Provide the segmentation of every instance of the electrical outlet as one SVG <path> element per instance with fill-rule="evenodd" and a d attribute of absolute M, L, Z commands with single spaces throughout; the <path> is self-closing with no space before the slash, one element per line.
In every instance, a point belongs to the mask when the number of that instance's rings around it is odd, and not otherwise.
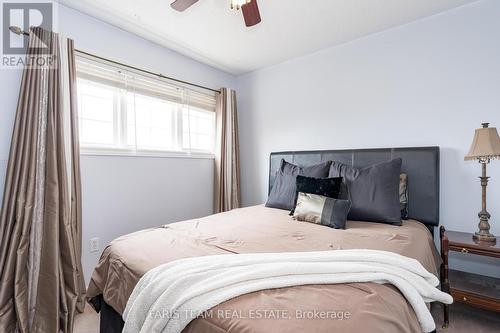
<path fill-rule="evenodd" d="M 93 253 L 98 252 L 99 250 L 99 238 L 93 238 L 91 239 L 90 240 L 90 252 Z"/>

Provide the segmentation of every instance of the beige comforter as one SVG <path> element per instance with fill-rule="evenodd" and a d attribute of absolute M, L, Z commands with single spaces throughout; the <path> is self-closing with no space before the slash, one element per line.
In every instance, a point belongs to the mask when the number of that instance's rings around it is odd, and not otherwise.
<path fill-rule="evenodd" d="M 105 302 L 122 314 L 129 296 L 140 278 L 149 270 L 161 264 L 181 258 L 228 253 L 276 252 L 295 251 L 316 251 L 338 249 L 375 249 L 395 252 L 419 260 L 426 269 L 436 274 L 439 260 L 431 235 L 424 225 L 415 221 L 405 221 L 401 227 L 375 223 L 348 221 L 346 230 L 336 230 L 320 225 L 293 221 L 287 211 L 256 206 L 198 219 L 171 224 L 164 227 L 137 232 L 116 239 L 104 250 L 101 259 L 92 276 L 87 295 L 89 299 L 102 294 Z M 349 284 L 301 286 L 261 291 L 234 298 L 213 308 L 212 315 L 194 321 L 183 331 L 212 333 L 223 332 L 358 332 L 362 331 L 379 332 L 420 332 L 420 328 L 413 310 L 402 295 L 392 286 L 373 283 L 353 283 Z M 295 315 L 298 309 L 308 316 L 321 313 L 328 314 L 326 319 Z M 332 319 L 331 312 L 349 314 L 349 319 Z M 276 319 L 275 314 L 286 312 L 294 315 Z M 262 318 L 255 318 L 256 310 L 261 310 Z"/>

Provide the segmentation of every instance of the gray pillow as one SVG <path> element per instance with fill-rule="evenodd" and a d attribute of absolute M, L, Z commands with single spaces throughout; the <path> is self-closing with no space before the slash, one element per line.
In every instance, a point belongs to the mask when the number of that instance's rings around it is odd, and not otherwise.
<path fill-rule="evenodd" d="M 327 178 L 330 169 L 331 161 L 326 162 L 311 166 L 305 167 L 300 167 L 291 163 L 289 163 L 282 159 L 279 170 L 277 171 L 276 178 L 266 204 L 267 207 L 290 210 L 294 208 L 296 192 L 296 177 L 299 175 L 317 178 Z"/>
<path fill-rule="evenodd" d="M 330 169 L 329 177 L 343 177 L 346 186 L 348 190 L 348 196 L 352 204 L 348 219 L 355 220 L 388 223 L 388 224 L 401 225 L 401 210 L 399 196 L 399 188 L 402 160 L 400 158 L 387 162 L 378 164 L 362 169 L 357 169 L 339 162 L 333 162 Z"/>
<path fill-rule="evenodd" d="M 345 229 L 346 220 L 352 203 L 348 200 L 344 200 L 326 197 L 321 195 L 299 192 L 297 199 L 297 204 L 293 216 L 294 219 L 300 221 L 324 225 L 336 229 Z"/>

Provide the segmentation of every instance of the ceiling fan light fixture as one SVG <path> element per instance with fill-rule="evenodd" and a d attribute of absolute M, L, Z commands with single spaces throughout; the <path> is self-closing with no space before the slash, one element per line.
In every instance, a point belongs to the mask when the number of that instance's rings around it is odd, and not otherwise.
<path fill-rule="evenodd" d="M 253 0 L 232 0 L 230 1 L 231 5 L 231 9 L 235 9 L 237 10 L 241 9 L 242 6 L 250 3 Z"/>

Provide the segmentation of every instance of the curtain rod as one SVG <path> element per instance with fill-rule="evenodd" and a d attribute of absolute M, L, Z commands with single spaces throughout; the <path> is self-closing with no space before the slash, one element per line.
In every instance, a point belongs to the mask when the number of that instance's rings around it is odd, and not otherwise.
<path fill-rule="evenodd" d="M 166 76 L 160 73 L 156 73 L 136 67 L 122 63 L 92 54 L 81 50 L 75 49 L 76 52 L 82 54 L 96 58 L 105 61 L 118 65 L 122 66 L 151 75 L 156 76 L 163 79 L 166 79 L 183 84 L 211 91 L 216 93 L 220 93 L 222 91 L 211 88 L 182 80 Z M 9 29 L 12 32 L 18 35 L 22 35 L 29 36 L 30 33 L 22 30 L 22 29 L 16 26 L 10 26 Z"/>

